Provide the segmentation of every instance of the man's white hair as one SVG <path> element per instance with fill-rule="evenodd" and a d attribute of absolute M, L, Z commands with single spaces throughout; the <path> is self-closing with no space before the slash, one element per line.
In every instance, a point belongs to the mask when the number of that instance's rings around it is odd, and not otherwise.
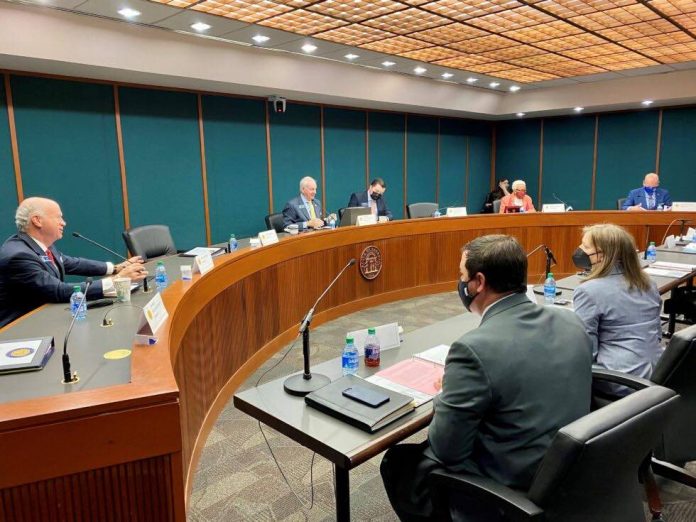
<path fill-rule="evenodd" d="M 518 187 L 524 187 L 526 190 L 526 185 L 525 181 L 521 180 L 515 180 L 512 184 L 512 189 L 513 191 L 517 190 Z"/>
<path fill-rule="evenodd" d="M 304 176 L 300 181 L 299 187 L 301 192 L 305 187 L 307 187 L 310 182 L 313 182 L 316 186 L 316 180 L 310 176 Z"/>
<path fill-rule="evenodd" d="M 15 223 L 19 232 L 26 232 L 29 226 L 31 219 L 34 215 L 43 215 L 43 209 L 39 198 L 27 198 L 17 208 L 15 216 Z"/>

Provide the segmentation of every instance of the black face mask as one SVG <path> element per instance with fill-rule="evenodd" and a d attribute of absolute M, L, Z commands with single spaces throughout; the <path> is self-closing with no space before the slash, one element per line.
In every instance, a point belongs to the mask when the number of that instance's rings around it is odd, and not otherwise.
<path fill-rule="evenodd" d="M 472 279 L 465 281 L 460 281 L 458 284 L 458 290 L 459 296 L 463 304 L 467 311 L 471 312 L 470 308 L 473 301 L 479 294 L 470 295 L 468 291 L 468 284 Z"/>
<path fill-rule="evenodd" d="M 590 258 L 588 254 L 579 247 L 574 251 L 572 256 L 573 264 L 579 269 L 584 271 L 588 271 L 592 269 L 592 263 Z"/>
<path fill-rule="evenodd" d="M 373 200 L 377 201 L 380 199 L 382 195 L 378 193 L 372 192 L 370 195 Z"/>

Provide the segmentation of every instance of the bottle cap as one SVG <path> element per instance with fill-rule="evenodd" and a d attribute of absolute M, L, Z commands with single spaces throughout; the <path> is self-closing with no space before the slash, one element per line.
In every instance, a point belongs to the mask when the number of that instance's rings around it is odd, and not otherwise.
<path fill-rule="evenodd" d="M 547 277 L 554 277 L 554 274 L 551 272 L 549 272 Z"/>
<path fill-rule="evenodd" d="M 157 264 L 157 266 L 162 266 L 164 265 L 163 261 L 158 261 Z"/>
<path fill-rule="evenodd" d="M 80 285 L 76 285 L 73 287 L 73 291 L 75 292 L 79 292 L 81 291 L 81 287 Z"/>
<path fill-rule="evenodd" d="M 375 335 L 376 329 L 374 328 L 368 328 L 368 335 Z"/>
<path fill-rule="evenodd" d="M 650 246 L 655 246 L 655 242 L 653 241 L 651 241 L 650 244 Z"/>
<path fill-rule="evenodd" d="M 235 234 L 231 234 L 230 236 L 230 240 L 231 239 L 235 238 Z"/>
<path fill-rule="evenodd" d="M 352 337 L 346 337 L 346 344 L 353 344 L 354 342 L 354 338 Z"/>

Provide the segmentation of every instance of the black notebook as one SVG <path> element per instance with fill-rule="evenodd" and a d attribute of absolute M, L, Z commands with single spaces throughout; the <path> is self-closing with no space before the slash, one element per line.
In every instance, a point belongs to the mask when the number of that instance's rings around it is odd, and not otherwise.
<path fill-rule="evenodd" d="M 373 433 L 392 422 L 414 410 L 415 406 L 411 397 L 376 385 L 355 376 L 347 375 L 306 396 L 305 400 L 308 405 L 366 431 Z M 388 401 L 380 406 L 375 408 L 359 402 L 343 395 L 343 391 L 354 386 L 368 389 L 389 397 Z"/>
<path fill-rule="evenodd" d="M 11 340 L 0 342 L 0 374 L 15 373 L 40 370 L 44 367 L 53 352 L 54 346 L 54 341 L 53 337 L 41 337 L 39 338 Z"/>

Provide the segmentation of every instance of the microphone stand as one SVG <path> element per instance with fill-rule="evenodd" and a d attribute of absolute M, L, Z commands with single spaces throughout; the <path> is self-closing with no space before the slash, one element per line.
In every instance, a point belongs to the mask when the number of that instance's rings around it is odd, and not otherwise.
<path fill-rule="evenodd" d="M 315 309 L 319 303 L 345 271 L 356 262 L 354 258 L 347 263 L 319 297 L 304 318 L 300 326 L 299 331 L 303 337 L 303 362 L 304 368 L 302 374 L 298 374 L 288 377 L 283 384 L 284 390 L 289 394 L 297 396 L 304 396 L 329 384 L 331 381 L 326 375 L 310 373 L 310 326 Z"/>
<path fill-rule="evenodd" d="M 92 278 L 87 278 L 85 289 L 83 296 L 79 304 L 78 309 L 72 319 L 64 339 L 62 359 L 63 373 L 63 379 L 61 382 L 64 384 L 74 384 L 79 381 L 79 377 L 77 376 L 77 372 L 71 373 L 71 368 L 69 356 L 67 350 L 68 339 L 72 330 L 80 309 L 85 303 L 88 290 L 92 283 Z"/>

